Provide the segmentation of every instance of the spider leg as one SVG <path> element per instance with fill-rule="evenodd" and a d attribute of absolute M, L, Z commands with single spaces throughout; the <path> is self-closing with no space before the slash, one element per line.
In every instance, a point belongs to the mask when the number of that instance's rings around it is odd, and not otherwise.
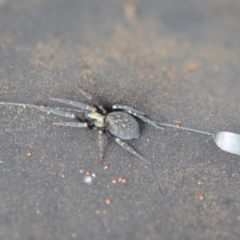
<path fill-rule="evenodd" d="M 157 122 L 153 121 L 146 117 L 138 113 L 131 113 L 132 115 L 136 117 L 149 124 L 150 124 L 156 128 L 162 130 L 164 130 L 164 128 L 160 127 Z"/>
<path fill-rule="evenodd" d="M 146 159 L 141 155 L 138 153 L 131 147 L 125 142 L 118 138 L 114 138 L 117 144 L 118 144 L 125 149 L 136 156 L 142 160 L 146 161 L 147 163 L 151 163 L 150 161 Z"/>
<path fill-rule="evenodd" d="M 56 115 L 65 117 L 69 118 L 73 118 L 74 119 L 78 117 L 74 114 L 60 110 L 56 109 L 54 109 L 47 107 L 42 106 L 30 105 L 32 107 L 44 112 L 47 112 L 49 114 L 51 113 Z"/>
<path fill-rule="evenodd" d="M 79 86 L 77 86 L 81 94 L 85 96 L 88 100 L 94 102 L 95 105 L 105 114 L 107 113 L 106 109 L 102 106 L 102 104 L 97 101 L 95 101 L 97 100 L 93 98 L 93 96 L 84 90 Z"/>
<path fill-rule="evenodd" d="M 88 127 L 88 124 L 86 123 L 72 122 L 54 122 L 53 125 L 62 126 L 74 127 L 85 128 L 83 127 Z"/>
<path fill-rule="evenodd" d="M 134 115 L 136 113 L 143 115 L 145 115 L 145 113 L 129 106 L 127 105 L 114 104 L 112 107 L 112 109 L 115 109 L 124 110 L 130 114 Z"/>
<path fill-rule="evenodd" d="M 69 100 L 60 98 L 50 98 L 50 100 L 56 101 L 62 103 L 70 105 L 87 111 L 92 111 L 96 112 L 97 110 L 96 108 L 83 103 Z"/>
<path fill-rule="evenodd" d="M 99 161 L 101 165 L 103 163 L 104 149 L 104 142 L 103 131 L 101 130 L 98 131 L 99 135 L 98 133 L 99 137 Z"/>
<path fill-rule="evenodd" d="M 158 129 L 164 130 L 164 128 L 160 127 L 157 122 L 151 120 L 144 116 L 145 114 L 145 113 L 138 110 L 129 106 L 125 105 L 122 105 L 116 104 L 111 107 L 114 109 L 118 109 L 123 110 L 128 113 L 140 119 L 145 122 L 150 124 Z"/>

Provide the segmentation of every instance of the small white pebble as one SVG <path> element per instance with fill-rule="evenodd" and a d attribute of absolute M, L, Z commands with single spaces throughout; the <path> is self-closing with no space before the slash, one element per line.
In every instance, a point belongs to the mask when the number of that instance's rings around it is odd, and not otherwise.
<path fill-rule="evenodd" d="M 71 234 L 72 238 L 76 238 L 77 236 L 78 235 L 74 232 Z"/>
<path fill-rule="evenodd" d="M 92 180 L 93 180 L 92 176 L 84 176 L 84 182 L 90 185 L 91 183 L 92 185 Z"/>

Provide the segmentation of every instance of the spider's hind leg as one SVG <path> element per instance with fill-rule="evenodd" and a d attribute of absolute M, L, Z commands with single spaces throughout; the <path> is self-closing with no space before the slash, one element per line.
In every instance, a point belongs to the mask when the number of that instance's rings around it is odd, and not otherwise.
<path fill-rule="evenodd" d="M 98 131 L 99 141 L 99 161 L 101 165 L 103 162 L 104 150 L 104 146 L 105 140 L 103 135 L 103 131 L 101 130 Z"/>
<path fill-rule="evenodd" d="M 127 105 L 124 105 L 116 104 L 111 107 L 114 109 L 116 109 L 123 110 L 128 113 L 136 117 L 149 124 L 150 124 L 158 129 L 164 130 L 165 129 L 161 127 L 156 123 L 158 122 L 153 121 L 146 117 L 144 112 L 138 110 Z"/>
<path fill-rule="evenodd" d="M 145 113 L 134 108 L 130 106 L 126 105 L 114 104 L 112 107 L 112 109 L 116 109 L 123 110 L 130 114 L 134 115 L 135 114 L 145 115 Z"/>
<path fill-rule="evenodd" d="M 148 118 L 140 114 L 136 113 L 135 114 L 131 114 L 134 116 L 151 125 L 158 129 L 163 130 L 164 130 L 164 128 L 159 126 L 158 123 L 152 120 L 151 120 Z"/>
<path fill-rule="evenodd" d="M 146 161 L 147 163 L 151 163 L 150 161 L 146 159 L 141 155 L 138 153 L 131 147 L 125 142 L 118 138 L 114 138 L 117 144 L 118 144 L 125 149 L 136 156 L 142 160 Z"/>

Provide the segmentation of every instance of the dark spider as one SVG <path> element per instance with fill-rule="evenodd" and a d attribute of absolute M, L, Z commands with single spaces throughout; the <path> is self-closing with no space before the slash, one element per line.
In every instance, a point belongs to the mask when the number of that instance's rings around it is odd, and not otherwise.
<path fill-rule="evenodd" d="M 83 116 L 80 116 L 57 109 L 53 109 L 48 107 L 31 105 L 29 106 L 36 108 L 41 111 L 61 116 L 78 120 L 78 122 L 61 122 L 53 123 L 53 125 L 85 128 L 94 129 L 98 130 L 99 134 L 99 157 L 101 164 L 103 160 L 104 144 L 103 135 L 102 137 L 103 132 L 107 132 L 109 136 L 113 138 L 118 144 L 136 156 L 145 161 L 150 162 L 138 153 L 123 140 L 127 140 L 136 139 L 140 137 L 139 129 L 139 125 L 134 117 L 138 118 L 145 122 L 150 124 L 158 129 L 163 129 L 155 122 L 147 118 L 144 113 L 129 106 L 125 105 L 116 104 L 112 106 L 112 111 L 108 113 L 106 109 L 98 102 L 87 92 L 82 89 L 83 88 L 78 87 L 81 93 L 89 100 L 94 102 L 94 107 L 83 103 L 60 98 L 50 98 L 51 100 L 70 105 L 79 108 L 83 111 Z"/>

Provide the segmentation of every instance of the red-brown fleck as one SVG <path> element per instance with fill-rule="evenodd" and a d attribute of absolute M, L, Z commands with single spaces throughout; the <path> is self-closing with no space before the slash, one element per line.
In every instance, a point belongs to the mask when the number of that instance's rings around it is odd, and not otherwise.
<path fill-rule="evenodd" d="M 3 40 L 5 40 L 5 42 L 9 44 L 13 42 L 12 38 L 11 37 L 7 37 Z"/>
<path fill-rule="evenodd" d="M 108 170 L 110 166 L 109 165 L 105 165 L 104 168 L 106 170 Z"/>
<path fill-rule="evenodd" d="M 28 152 L 27 155 L 28 157 L 32 157 L 33 155 L 33 153 L 32 152 Z"/>
<path fill-rule="evenodd" d="M 204 194 L 200 194 L 199 196 L 199 200 L 201 200 L 201 201 L 205 199 L 205 198 Z"/>
<path fill-rule="evenodd" d="M 184 71 L 185 73 L 198 70 L 200 67 L 201 69 L 201 64 L 197 62 L 192 62 L 188 63 L 185 67 Z"/>
<path fill-rule="evenodd" d="M 106 204 L 110 205 L 112 203 L 111 199 L 106 199 L 105 203 L 106 201 Z"/>
<path fill-rule="evenodd" d="M 125 179 L 124 177 L 121 182 L 124 183 L 128 182 L 127 181 L 126 177 Z"/>
<path fill-rule="evenodd" d="M 113 184 L 116 184 L 117 182 L 116 178 L 115 180 L 114 178 L 112 181 Z"/>
<path fill-rule="evenodd" d="M 118 182 L 122 182 L 123 178 L 124 177 L 119 177 L 118 180 Z"/>
<path fill-rule="evenodd" d="M 179 122 L 176 126 L 176 129 L 180 130 L 181 128 L 181 126 Z"/>
<path fill-rule="evenodd" d="M 134 2 L 129 2 L 131 1 L 127 2 L 124 5 L 124 12 L 126 19 L 130 22 L 132 22 L 136 20 L 137 16 L 137 11 L 136 6 Z"/>

